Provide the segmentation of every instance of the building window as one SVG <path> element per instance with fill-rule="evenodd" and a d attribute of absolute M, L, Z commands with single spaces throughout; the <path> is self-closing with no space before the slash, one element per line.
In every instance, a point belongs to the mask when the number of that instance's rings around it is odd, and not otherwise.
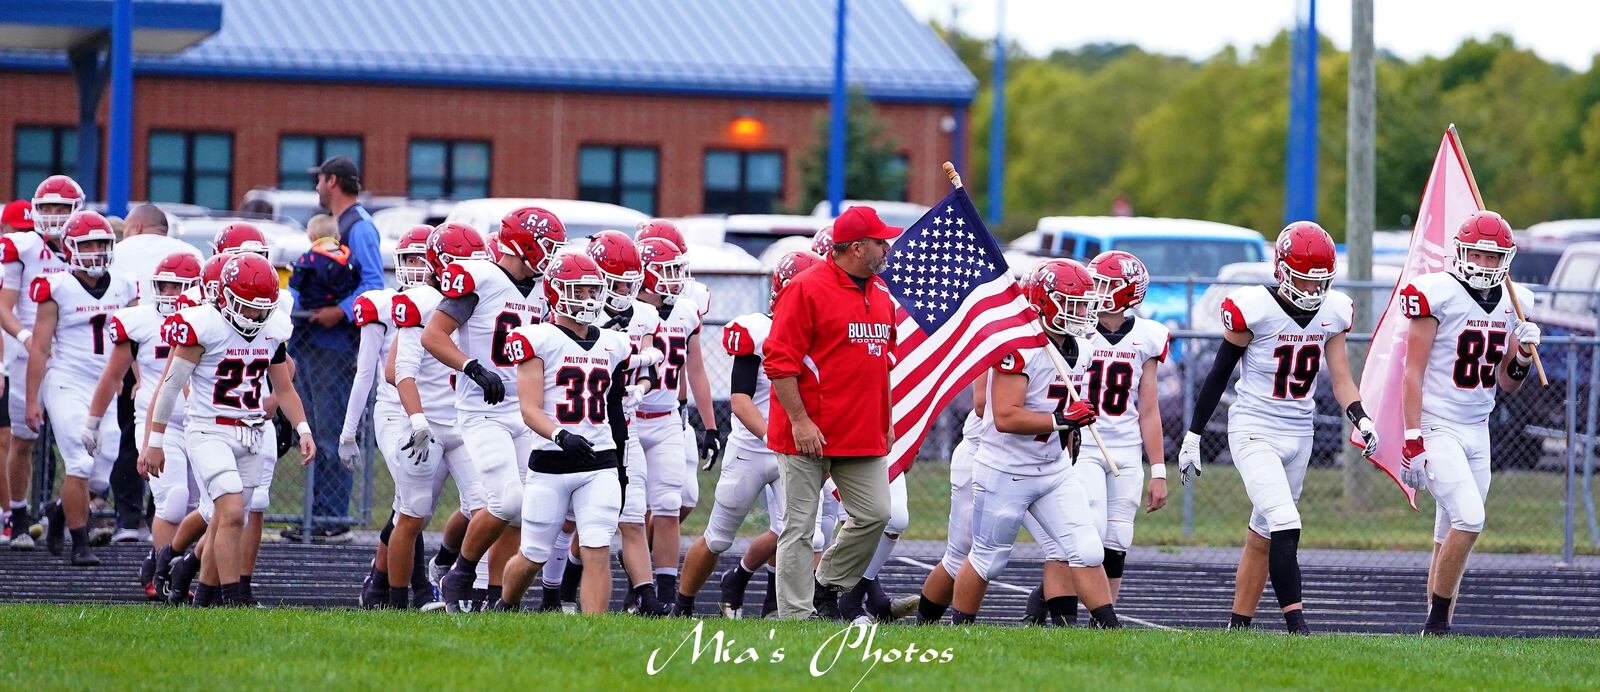
<path fill-rule="evenodd" d="M 280 157 L 279 188 L 286 190 L 315 190 L 315 178 L 307 173 L 308 169 L 318 166 L 328 158 L 340 155 L 348 157 L 359 167 L 361 163 L 362 141 L 359 137 L 344 136 L 296 135 L 284 135 L 280 140 Z"/>
<path fill-rule="evenodd" d="M 476 198 L 489 196 L 490 144 L 485 141 L 451 140 L 411 140 L 409 151 L 408 195 L 415 198 Z"/>
<path fill-rule="evenodd" d="M 887 170 L 889 174 L 896 177 L 898 185 L 888 199 L 898 201 L 907 201 L 909 196 L 908 192 L 909 184 L 909 170 L 908 157 L 904 154 L 896 154 L 891 157 Z"/>
<path fill-rule="evenodd" d="M 194 204 L 214 209 L 230 209 L 233 166 L 233 138 L 231 134 L 196 132 L 154 131 L 149 135 L 147 181 L 148 198 L 153 202 L 173 202 Z"/>
<path fill-rule="evenodd" d="M 51 175 L 64 174 L 77 179 L 78 134 L 76 126 L 54 126 L 18 125 L 15 131 L 14 164 L 14 199 L 29 199 L 43 180 Z"/>
<path fill-rule="evenodd" d="M 616 204 L 634 209 L 648 215 L 656 214 L 658 188 L 658 150 L 653 147 L 628 147 L 597 145 L 580 147 L 578 199 Z"/>
<path fill-rule="evenodd" d="M 707 152 L 705 159 L 705 173 L 704 213 L 772 213 L 782 194 L 784 170 L 782 152 L 757 152 L 730 150 L 712 150 Z"/>

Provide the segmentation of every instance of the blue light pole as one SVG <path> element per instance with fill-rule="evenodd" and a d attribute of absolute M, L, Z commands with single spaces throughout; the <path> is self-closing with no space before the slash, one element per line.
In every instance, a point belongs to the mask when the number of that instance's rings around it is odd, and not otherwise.
<path fill-rule="evenodd" d="M 1284 223 L 1299 220 L 1315 220 L 1317 213 L 1318 74 L 1317 70 L 1318 36 L 1316 25 L 1316 0 L 1303 0 L 1304 15 L 1299 20 L 1293 34 L 1290 73 L 1290 118 L 1288 130 Z"/>
<path fill-rule="evenodd" d="M 828 173 L 828 192 L 831 214 L 836 217 L 840 214 L 845 192 L 845 153 L 847 129 L 847 97 L 845 72 L 846 56 L 846 18 L 847 0 L 837 0 L 833 88 L 830 100 L 830 123 Z"/>
<path fill-rule="evenodd" d="M 994 56 L 992 86 L 992 108 L 989 144 L 988 212 L 986 222 L 991 226 L 1002 221 L 1003 205 L 1005 145 L 1005 103 L 1006 51 L 1004 33 L 1005 0 L 1000 0 L 997 6 L 996 35 L 994 42 Z"/>
<path fill-rule="evenodd" d="M 131 137 L 131 118 L 133 90 L 131 58 L 133 21 L 132 0 L 114 0 L 111 27 L 110 57 L 111 83 L 110 122 L 108 141 L 108 161 L 106 195 L 107 213 L 118 216 L 126 216 L 129 191 Z M 85 174 L 92 175 L 92 168 Z"/>

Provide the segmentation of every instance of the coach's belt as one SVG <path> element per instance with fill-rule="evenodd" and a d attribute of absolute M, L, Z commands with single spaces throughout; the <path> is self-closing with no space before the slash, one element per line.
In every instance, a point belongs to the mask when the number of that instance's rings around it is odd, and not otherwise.
<path fill-rule="evenodd" d="M 641 419 L 655 419 L 674 414 L 675 410 L 668 410 L 666 411 L 654 412 L 640 411 L 636 413 L 637 417 Z"/>

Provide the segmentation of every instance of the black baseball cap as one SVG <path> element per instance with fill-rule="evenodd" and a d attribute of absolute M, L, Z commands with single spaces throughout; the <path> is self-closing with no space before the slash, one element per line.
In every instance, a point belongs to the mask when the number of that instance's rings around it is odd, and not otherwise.
<path fill-rule="evenodd" d="M 307 169 L 307 173 L 313 175 L 329 175 L 339 179 L 348 180 L 359 185 L 360 177 L 358 166 L 349 158 L 343 155 L 330 157 L 319 166 Z"/>

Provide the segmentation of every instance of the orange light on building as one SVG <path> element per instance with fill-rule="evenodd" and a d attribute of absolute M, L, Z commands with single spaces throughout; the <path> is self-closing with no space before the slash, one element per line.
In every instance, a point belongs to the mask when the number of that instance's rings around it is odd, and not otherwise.
<path fill-rule="evenodd" d="M 728 126 L 729 136 L 733 141 L 741 143 L 758 143 L 764 139 L 765 131 L 765 126 L 763 122 L 751 116 L 739 116 L 732 120 Z"/>

